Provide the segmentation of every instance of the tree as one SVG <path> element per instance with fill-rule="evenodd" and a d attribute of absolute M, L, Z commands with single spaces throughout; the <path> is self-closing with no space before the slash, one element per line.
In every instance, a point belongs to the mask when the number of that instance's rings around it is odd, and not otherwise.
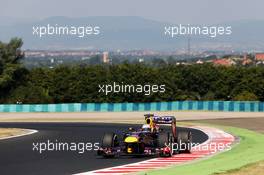
<path fill-rule="evenodd" d="M 23 44 L 22 40 L 17 38 L 12 38 L 9 43 L 6 43 L 0 42 L 0 101 L 9 94 L 10 90 L 16 86 L 18 81 L 22 79 L 24 75 L 27 71 L 21 66 L 21 62 L 20 61 L 24 58 L 24 54 L 21 50 L 21 48 Z"/>
<path fill-rule="evenodd" d="M 14 90 L 11 96 L 10 97 L 9 96 L 8 103 L 10 103 L 20 102 L 28 104 L 43 103 L 50 103 L 52 102 L 52 98 L 49 95 L 47 89 L 46 91 L 43 87 L 37 86 L 29 83 L 26 85 L 20 86 Z"/>
<path fill-rule="evenodd" d="M 240 101 L 258 101 L 258 97 L 253 93 L 248 91 L 244 91 L 233 98 L 235 99 L 233 100 Z"/>

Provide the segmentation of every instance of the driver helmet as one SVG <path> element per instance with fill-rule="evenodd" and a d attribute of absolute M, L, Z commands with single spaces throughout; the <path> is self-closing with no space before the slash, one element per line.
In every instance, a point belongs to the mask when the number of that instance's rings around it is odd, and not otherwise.
<path fill-rule="evenodd" d="M 144 124 L 142 127 L 142 131 L 149 132 L 151 131 L 151 128 L 149 124 Z"/>

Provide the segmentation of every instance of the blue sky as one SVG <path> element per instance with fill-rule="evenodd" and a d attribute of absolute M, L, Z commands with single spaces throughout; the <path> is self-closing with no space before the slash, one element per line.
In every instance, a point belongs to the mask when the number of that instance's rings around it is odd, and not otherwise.
<path fill-rule="evenodd" d="M 82 17 L 89 16 L 139 16 L 156 20 L 178 23 L 190 23 L 194 24 L 209 23 L 217 23 L 245 19 L 264 19 L 264 0 L 7 0 L 0 0 L 0 18 L 9 17 L 18 18 L 39 19 L 54 16 Z"/>

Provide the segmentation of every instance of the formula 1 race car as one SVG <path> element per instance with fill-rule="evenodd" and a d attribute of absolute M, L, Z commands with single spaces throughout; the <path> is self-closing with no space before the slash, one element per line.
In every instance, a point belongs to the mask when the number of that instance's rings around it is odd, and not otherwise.
<path fill-rule="evenodd" d="M 181 131 L 177 132 L 176 125 L 176 118 L 173 116 L 156 116 L 153 114 L 146 114 L 145 119 L 146 123 L 142 127 L 137 130 L 131 128 L 126 132 L 124 132 L 120 139 L 116 133 L 105 133 L 102 140 L 99 150 L 97 152 L 98 155 L 106 157 L 111 157 L 127 155 L 136 156 L 152 155 L 156 155 L 165 157 L 169 157 L 175 154 L 183 152 L 188 153 L 192 150 L 191 149 L 192 135 L 190 131 Z M 171 126 L 171 131 L 169 132 L 164 131 L 164 129 L 161 129 L 159 125 L 164 125 L 169 123 Z"/>

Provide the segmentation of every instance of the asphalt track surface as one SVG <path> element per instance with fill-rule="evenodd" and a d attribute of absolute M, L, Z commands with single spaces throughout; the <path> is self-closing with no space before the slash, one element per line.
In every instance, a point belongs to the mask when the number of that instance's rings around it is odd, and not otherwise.
<path fill-rule="evenodd" d="M 71 174 L 89 171 L 104 168 L 120 165 L 142 161 L 151 158 L 149 157 L 123 157 L 111 159 L 107 159 L 96 156 L 96 151 L 86 151 L 82 154 L 79 154 L 78 151 L 46 151 L 40 154 L 39 151 L 33 151 L 33 143 L 40 143 L 50 141 L 57 144 L 59 142 L 71 144 L 71 142 L 80 143 L 85 143 L 89 142 L 93 143 L 100 142 L 102 137 L 105 132 L 113 132 L 120 133 L 120 131 L 126 131 L 128 127 L 140 127 L 140 125 L 119 124 L 87 123 L 0 123 L 0 127 L 25 128 L 38 130 L 39 132 L 31 135 L 8 139 L 4 140 L 0 140 L 0 175 L 17 175 L 15 174 L 24 175 L 52 175 Z M 183 128 L 178 128 L 178 130 L 191 130 L 193 134 L 193 142 L 197 143 L 201 143 L 207 140 L 208 136 L 201 131 L 195 129 Z"/>

